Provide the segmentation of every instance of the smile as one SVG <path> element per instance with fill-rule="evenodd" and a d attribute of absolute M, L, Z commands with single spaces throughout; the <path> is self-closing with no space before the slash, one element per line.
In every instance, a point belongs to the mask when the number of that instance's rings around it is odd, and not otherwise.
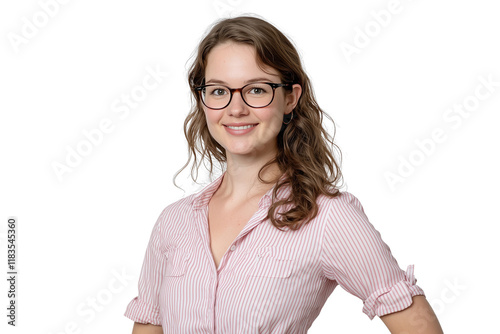
<path fill-rule="evenodd" d="M 226 126 L 229 128 L 236 130 L 241 130 L 248 129 L 257 125 L 247 125 L 245 126 Z"/>
<path fill-rule="evenodd" d="M 252 132 L 256 127 L 259 124 L 249 124 L 251 125 L 234 126 L 224 125 L 224 130 L 225 128 L 226 132 L 234 136 L 238 136 L 245 135 Z"/>

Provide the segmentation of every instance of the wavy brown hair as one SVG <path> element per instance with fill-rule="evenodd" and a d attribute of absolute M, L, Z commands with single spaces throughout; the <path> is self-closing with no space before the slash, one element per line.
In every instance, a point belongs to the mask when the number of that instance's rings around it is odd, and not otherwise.
<path fill-rule="evenodd" d="M 216 23 L 199 44 L 196 56 L 189 70 L 188 79 L 192 94 L 192 108 L 184 123 L 184 133 L 188 143 L 189 151 L 188 162 L 174 175 L 174 181 L 181 171 L 185 169 L 193 158 L 194 162 L 191 171 L 191 176 L 196 183 L 199 168 L 202 162 L 212 175 L 214 161 L 218 161 L 221 167 L 227 162 L 224 148 L 211 136 L 206 121 L 201 100 L 195 87 L 203 85 L 208 53 L 216 46 L 225 42 L 241 43 L 253 46 L 256 51 L 258 64 L 263 69 L 267 66 L 273 68 L 279 72 L 282 82 L 302 85 L 302 94 L 293 112 L 284 117 L 285 123 L 277 137 L 278 153 L 259 170 L 258 177 L 261 182 L 269 184 L 274 181 L 266 181 L 261 178 L 261 173 L 267 166 L 276 163 L 285 177 L 278 181 L 272 193 L 272 204 L 269 209 L 268 216 L 274 226 L 281 230 L 286 227 L 292 230 L 297 230 L 316 216 L 318 212 L 317 197 L 322 194 L 331 197 L 339 195 L 338 181 L 342 179 L 340 167 L 335 158 L 332 148 L 337 148 L 342 159 L 340 150 L 322 124 L 324 115 L 332 122 L 335 130 L 335 124 L 329 115 L 323 112 L 317 103 L 308 77 L 302 67 L 300 57 L 296 49 L 287 37 L 271 24 L 261 19 L 250 16 L 242 16 L 234 18 L 224 19 Z M 291 185 L 291 193 L 286 199 L 276 200 L 277 190 L 286 185 Z M 281 205 L 289 206 L 289 210 L 285 212 L 276 212 Z"/>

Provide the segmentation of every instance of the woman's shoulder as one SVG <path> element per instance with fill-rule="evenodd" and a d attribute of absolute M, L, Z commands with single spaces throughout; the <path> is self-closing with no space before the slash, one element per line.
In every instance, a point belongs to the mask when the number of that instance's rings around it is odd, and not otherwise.
<path fill-rule="evenodd" d="M 332 218 L 336 218 L 333 220 L 342 220 L 351 218 L 355 216 L 359 217 L 366 217 L 365 212 L 363 206 L 357 196 L 352 193 L 348 191 L 340 191 L 340 189 L 335 197 L 331 196 L 323 195 L 318 196 L 317 202 L 320 210 L 327 212 L 327 217 Z"/>
<path fill-rule="evenodd" d="M 338 190 L 335 196 L 328 196 L 323 194 L 319 195 L 317 201 L 321 204 L 325 204 L 328 206 L 336 207 L 341 206 L 354 206 L 362 208 L 361 203 L 357 196 L 350 192 L 346 191 Z"/>
<path fill-rule="evenodd" d="M 181 198 L 165 206 L 162 212 L 162 215 L 176 214 L 190 210 L 192 210 L 192 205 L 196 194 L 191 194 L 189 195 Z"/>
<path fill-rule="evenodd" d="M 173 222 L 178 222 L 183 219 L 190 216 L 189 214 L 192 210 L 192 204 L 195 193 L 191 195 L 181 198 L 165 206 L 162 210 L 158 218 L 156 223 L 157 227 L 161 230 L 165 230 L 173 228 L 167 225 Z"/>
<path fill-rule="evenodd" d="M 160 224 L 164 226 L 170 222 L 179 222 L 183 220 L 190 219 L 192 212 L 201 208 L 208 203 L 214 187 L 217 186 L 217 180 L 207 185 L 206 185 L 200 190 L 191 194 L 181 198 L 167 205 L 162 211 L 159 218 Z"/>

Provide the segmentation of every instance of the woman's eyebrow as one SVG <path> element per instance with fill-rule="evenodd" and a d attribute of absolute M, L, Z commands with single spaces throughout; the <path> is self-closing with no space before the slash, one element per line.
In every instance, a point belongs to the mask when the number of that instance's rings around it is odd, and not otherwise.
<path fill-rule="evenodd" d="M 272 82 L 272 79 L 267 78 L 263 77 L 259 77 L 257 78 L 256 78 L 245 81 L 245 83 L 256 82 L 262 81 L 267 82 Z"/>
<path fill-rule="evenodd" d="M 245 84 L 253 82 L 263 82 L 261 81 L 268 82 L 272 82 L 273 80 L 269 78 L 263 77 L 259 77 L 255 78 L 244 81 Z M 218 84 L 222 84 L 227 85 L 227 82 L 217 79 L 211 79 L 207 81 L 206 84 L 214 83 Z"/>

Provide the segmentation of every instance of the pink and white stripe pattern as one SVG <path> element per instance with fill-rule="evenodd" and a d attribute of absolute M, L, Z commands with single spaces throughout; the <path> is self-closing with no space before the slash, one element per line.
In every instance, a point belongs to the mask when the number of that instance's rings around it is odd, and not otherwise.
<path fill-rule="evenodd" d="M 266 217 L 271 201 L 272 188 L 260 199 L 259 208 L 226 252 L 217 269 L 212 256 L 207 217 L 209 200 L 220 184 L 224 174 L 200 191 L 164 208 L 154 226 L 146 252 L 139 280 L 138 295 L 128 305 L 124 315 L 136 322 L 162 325 L 164 333 L 306 333 L 320 312 L 324 304 L 337 285 L 361 299 L 364 305 L 362 310 L 370 319 L 404 309 L 411 305 L 413 295 L 425 295 L 413 275 L 413 265 L 409 266 L 406 272 L 402 270 L 377 231 L 369 221 L 359 200 L 347 191 L 334 198 L 318 197 L 319 212 L 316 218 L 297 231 L 278 231 Z M 281 188 L 278 197 L 288 194 L 289 188 Z"/>

